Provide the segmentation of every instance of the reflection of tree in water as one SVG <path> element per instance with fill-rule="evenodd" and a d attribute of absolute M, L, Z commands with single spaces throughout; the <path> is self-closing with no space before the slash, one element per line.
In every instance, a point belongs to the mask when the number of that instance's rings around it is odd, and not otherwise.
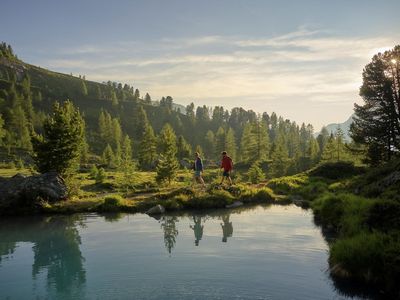
<path fill-rule="evenodd" d="M 233 231 L 233 227 L 232 222 L 229 221 L 230 215 L 228 212 L 227 214 L 223 215 L 222 214 L 222 219 L 221 228 L 222 226 L 223 235 L 222 242 L 227 242 L 227 238 L 230 237 L 232 237 Z"/>
<path fill-rule="evenodd" d="M 175 245 L 176 241 L 176 238 L 178 234 L 178 231 L 175 224 L 178 220 L 179 219 L 175 216 L 163 216 L 161 220 L 161 228 L 163 228 L 164 234 L 164 243 L 167 250 L 170 254 Z"/>
<path fill-rule="evenodd" d="M 83 259 L 79 246 L 81 242 L 79 234 L 76 225 L 79 217 L 75 216 L 59 216 L 43 218 L 41 217 L 10 220 L 5 220 L 0 222 L 0 255 L 2 256 L 14 251 L 15 245 L 19 242 L 29 242 L 33 243 L 34 261 L 32 268 L 32 276 L 34 280 L 42 271 L 47 271 L 47 284 L 49 287 L 54 286 L 55 292 L 64 295 L 71 295 L 75 292 L 80 290 L 85 281 L 85 271 L 83 265 Z"/>
<path fill-rule="evenodd" d="M 200 216 L 193 216 L 194 226 L 190 225 L 190 228 L 194 231 L 195 239 L 195 245 L 197 246 L 199 245 L 199 241 L 202 239 L 204 226 L 202 224 L 202 217 Z"/>

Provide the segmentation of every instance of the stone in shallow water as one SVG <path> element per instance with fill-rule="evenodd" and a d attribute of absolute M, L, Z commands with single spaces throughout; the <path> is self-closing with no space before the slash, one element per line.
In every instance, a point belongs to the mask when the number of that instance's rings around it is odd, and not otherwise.
<path fill-rule="evenodd" d="M 149 215 L 157 214 L 161 214 L 165 213 L 165 208 L 161 205 L 157 205 L 149 209 L 149 210 L 145 213 Z"/>
<path fill-rule="evenodd" d="M 235 208 L 243 205 L 243 202 L 239 201 L 235 201 L 235 202 L 229 205 L 226 205 L 226 208 Z"/>

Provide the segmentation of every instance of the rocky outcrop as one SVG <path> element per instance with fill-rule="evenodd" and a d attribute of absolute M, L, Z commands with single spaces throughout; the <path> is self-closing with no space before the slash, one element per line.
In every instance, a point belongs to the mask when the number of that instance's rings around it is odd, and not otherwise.
<path fill-rule="evenodd" d="M 45 201 L 51 203 L 63 200 L 67 198 L 67 187 L 62 177 L 55 172 L 49 172 L 44 174 L 29 176 L 18 174 L 10 178 L 4 178 L 0 177 L 0 212 L 5 211 L 10 208 L 17 210 L 34 207 L 40 205 Z"/>

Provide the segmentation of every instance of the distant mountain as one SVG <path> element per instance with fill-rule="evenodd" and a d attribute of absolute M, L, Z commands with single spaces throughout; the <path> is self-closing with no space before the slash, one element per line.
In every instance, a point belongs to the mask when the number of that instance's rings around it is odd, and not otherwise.
<path fill-rule="evenodd" d="M 339 125 L 342 130 L 343 130 L 345 139 L 348 141 L 351 141 L 351 138 L 349 134 L 350 126 L 353 121 L 354 114 L 353 113 L 345 122 L 341 123 L 333 123 L 326 125 L 325 126 L 329 133 L 335 133 Z M 319 136 L 317 135 L 321 132 L 317 132 L 316 134 L 315 132 L 315 136 Z"/>

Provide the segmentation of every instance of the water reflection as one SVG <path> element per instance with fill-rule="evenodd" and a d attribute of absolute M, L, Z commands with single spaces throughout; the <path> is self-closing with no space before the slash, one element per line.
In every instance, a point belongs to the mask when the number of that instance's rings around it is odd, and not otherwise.
<path fill-rule="evenodd" d="M 56 217 L 12 219 L 0 220 L 0 263 L 2 258 L 8 258 L 16 249 L 18 242 L 28 242 L 33 244 L 34 261 L 32 267 L 32 278 L 35 279 L 40 273 L 47 274 L 47 284 L 49 291 L 54 288 L 56 293 L 67 295 L 73 295 L 77 290 L 81 293 L 81 289 L 85 282 L 85 270 L 83 265 L 84 259 L 81 253 L 80 248 L 81 240 L 76 226 L 80 220 L 80 216 L 54 216 Z"/>
<path fill-rule="evenodd" d="M 203 233 L 204 225 L 202 225 L 202 217 L 200 216 L 196 216 L 194 215 L 193 217 L 194 225 L 190 225 L 190 228 L 194 231 L 195 243 L 196 246 L 199 246 L 199 242 L 202 238 L 203 237 Z"/>
<path fill-rule="evenodd" d="M 227 242 L 227 238 L 230 237 L 232 237 L 233 231 L 233 227 L 232 222 L 229 221 L 230 215 L 228 212 L 227 214 L 223 215 L 222 216 L 222 221 L 221 225 L 223 233 L 222 242 Z"/>
<path fill-rule="evenodd" d="M 162 230 L 163 228 L 164 238 L 164 243 L 167 250 L 170 255 L 172 251 L 172 250 L 175 246 L 176 242 L 176 239 L 178 235 L 178 231 L 176 227 L 176 222 L 178 222 L 178 217 L 176 216 L 164 216 L 160 219 L 161 225 Z"/>

